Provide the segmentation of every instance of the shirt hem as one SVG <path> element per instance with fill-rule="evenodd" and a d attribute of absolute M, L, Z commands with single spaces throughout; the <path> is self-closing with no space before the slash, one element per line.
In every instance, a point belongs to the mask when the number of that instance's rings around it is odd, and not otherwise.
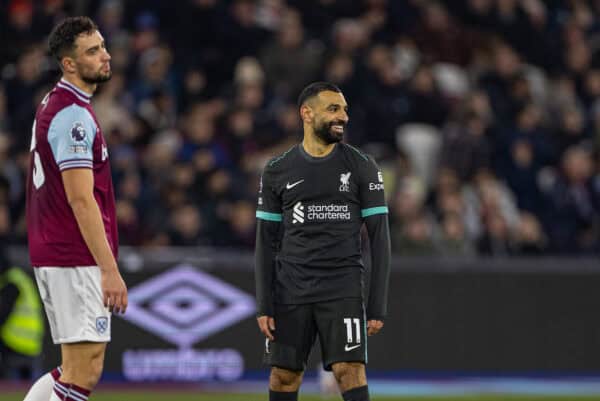
<path fill-rule="evenodd" d="M 278 300 L 274 301 L 274 305 L 296 305 L 311 304 L 323 302 L 327 302 L 342 299 L 352 299 L 364 301 L 363 296 L 340 295 L 342 296 L 325 297 L 321 297 L 304 299 L 293 300 L 295 301 L 287 300 Z"/>
<path fill-rule="evenodd" d="M 91 262 L 87 261 L 85 261 L 87 262 L 75 264 L 71 263 L 64 264 L 66 263 L 31 263 L 31 266 L 34 268 L 55 267 L 62 268 L 71 268 L 86 267 L 90 267 L 97 266 L 96 262 Z"/>
<path fill-rule="evenodd" d="M 101 337 L 97 336 L 82 336 L 80 337 L 74 337 L 62 339 L 53 339 L 53 343 L 57 345 L 60 344 L 78 343 L 82 342 L 105 343 L 112 341 L 110 336 L 106 338 Z"/>

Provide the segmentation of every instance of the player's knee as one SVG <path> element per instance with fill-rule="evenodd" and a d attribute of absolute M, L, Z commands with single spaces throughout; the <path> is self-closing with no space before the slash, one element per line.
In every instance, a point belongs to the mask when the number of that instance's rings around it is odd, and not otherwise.
<path fill-rule="evenodd" d="M 79 370 L 74 376 L 75 380 L 73 380 L 76 384 L 80 386 L 89 390 L 93 390 L 99 381 L 102 374 L 103 368 L 103 364 L 101 360 L 96 359 L 92 359 L 88 365 L 84 368 Z"/>
<path fill-rule="evenodd" d="M 89 377 L 90 379 L 90 387 L 88 388 L 92 389 L 98 382 L 99 381 L 103 371 L 103 358 L 99 357 L 97 358 L 93 358 L 90 365 Z"/>
<path fill-rule="evenodd" d="M 353 388 L 363 386 L 367 384 L 364 364 L 356 362 L 340 362 L 332 365 L 332 369 L 339 386 L 342 391 L 346 391 Z"/>
<path fill-rule="evenodd" d="M 104 357 L 104 353 L 100 351 L 98 352 L 92 352 L 77 360 L 70 363 L 63 363 L 63 375 L 67 382 L 75 384 L 92 391 L 98 382 L 102 374 L 103 369 Z"/>
<path fill-rule="evenodd" d="M 302 379 L 303 373 L 301 372 L 292 371 L 275 367 L 273 367 L 271 371 L 270 382 L 270 388 L 275 391 L 290 392 L 297 391 L 300 386 Z"/>

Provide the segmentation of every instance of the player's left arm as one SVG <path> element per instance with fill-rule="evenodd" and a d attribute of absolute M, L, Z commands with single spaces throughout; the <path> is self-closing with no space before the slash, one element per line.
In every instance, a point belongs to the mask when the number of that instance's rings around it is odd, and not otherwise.
<path fill-rule="evenodd" d="M 367 305 L 367 321 L 368 335 L 376 334 L 383 326 L 383 322 L 387 314 L 387 304 L 390 270 L 391 250 L 388 217 L 388 209 L 386 203 L 382 173 L 375 162 L 369 158 L 362 169 L 360 190 L 361 208 L 361 214 L 367 228 L 371 251 L 371 274 L 369 294 Z"/>
<path fill-rule="evenodd" d="M 370 282 L 369 297 L 367 305 L 368 333 L 370 335 L 376 334 L 383 326 L 383 321 L 387 313 L 387 304 L 390 269 L 390 255 L 391 251 L 388 218 L 387 213 L 366 217 L 365 222 L 367 229 L 370 242 L 372 257 L 371 279 Z"/>

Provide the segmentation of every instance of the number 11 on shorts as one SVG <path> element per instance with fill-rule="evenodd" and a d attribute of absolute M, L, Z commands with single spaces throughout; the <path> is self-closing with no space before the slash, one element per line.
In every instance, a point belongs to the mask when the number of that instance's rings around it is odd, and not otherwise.
<path fill-rule="evenodd" d="M 346 327 L 347 343 L 354 343 L 353 339 L 356 338 L 355 343 L 359 344 L 361 342 L 360 327 L 360 318 L 344 318 L 343 320 Z M 353 335 L 353 325 L 354 327 L 355 335 Z"/>

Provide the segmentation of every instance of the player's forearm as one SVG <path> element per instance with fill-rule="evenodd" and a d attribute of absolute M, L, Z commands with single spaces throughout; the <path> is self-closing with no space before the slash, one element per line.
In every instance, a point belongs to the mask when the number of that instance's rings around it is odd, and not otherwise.
<path fill-rule="evenodd" d="M 82 236 L 95 261 L 102 271 L 118 270 L 117 264 L 107 239 L 99 207 L 93 197 L 73 199 L 70 203 L 72 209 Z"/>
<path fill-rule="evenodd" d="M 262 315 L 273 316 L 273 296 L 272 298 L 275 259 L 277 250 L 277 241 L 278 223 L 268 222 L 258 219 L 257 224 L 257 228 L 255 258 L 255 277 L 257 310 L 257 315 Z"/>
<path fill-rule="evenodd" d="M 387 313 L 387 303 L 390 271 L 391 251 L 389 231 L 387 214 L 383 214 L 369 217 L 366 221 L 370 241 L 372 256 L 372 263 L 369 296 L 367 307 L 367 318 L 372 319 L 383 320 Z"/>

